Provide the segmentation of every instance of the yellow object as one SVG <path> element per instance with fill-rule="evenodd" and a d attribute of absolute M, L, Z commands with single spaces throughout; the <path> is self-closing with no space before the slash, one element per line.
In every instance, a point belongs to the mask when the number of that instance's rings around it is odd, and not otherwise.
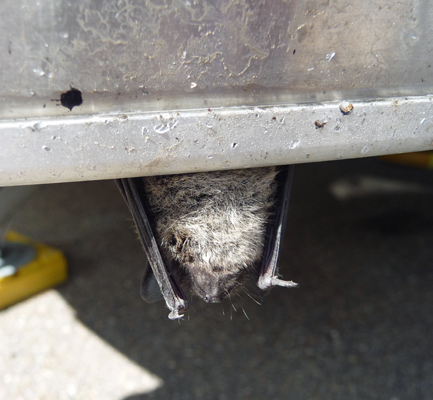
<path fill-rule="evenodd" d="M 15 242 L 29 245 L 34 247 L 36 251 L 36 257 L 27 264 L 19 268 L 17 272 L 13 275 L 0 278 L 0 310 L 7 307 L 35 294 L 58 284 L 66 280 L 67 276 L 67 264 L 66 259 L 62 252 L 56 249 L 37 242 L 33 242 L 29 239 L 14 232 L 9 232 L 6 236 L 6 241 Z"/>
<path fill-rule="evenodd" d="M 416 167 L 423 168 L 433 168 L 433 151 L 427 151 L 425 152 L 420 152 L 397 154 L 387 155 L 379 157 L 384 161 Z"/>

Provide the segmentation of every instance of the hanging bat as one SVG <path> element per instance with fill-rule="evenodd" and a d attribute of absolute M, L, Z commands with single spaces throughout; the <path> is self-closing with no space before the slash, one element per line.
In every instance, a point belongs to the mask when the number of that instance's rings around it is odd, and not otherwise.
<path fill-rule="evenodd" d="M 217 303 L 244 285 L 250 277 L 254 277 L 260 290 L 267 290 L 274 286 L 297 287 L 296 282 L 280 280 L 277 275 L 277 265 L 283 230 L 287 213 L 293 166 L 282 166 L 173 175 L 118 179 L 116 182 L 131 212 L 149 262 L 142 279 L 141 294 L 146 301 L 153 302 L 163 299 L 170 310 L 169 319 L 181 318 L 188 308 L 188 301 L 182 289 L 186 289 L 209 303 Z"/>

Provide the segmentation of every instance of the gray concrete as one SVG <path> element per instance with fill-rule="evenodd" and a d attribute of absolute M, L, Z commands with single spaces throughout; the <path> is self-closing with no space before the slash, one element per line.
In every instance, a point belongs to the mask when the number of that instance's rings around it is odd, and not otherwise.
<path fill-rule="evenodd" d="M 145 258 L 133 230 L 126 207 L 112 181 L 64 184 L 40 186 L 15 216 L 12 227 L 21 233 L 64 250 L 70 263 L 70 280 L 58 288 L 0 312 L 0 397 L 19 399 L 192 399 L 389 399 L 431 399 L 433 395 L 433 244 L 433 172 L 383 164 L 373 159 L 297 166 L 285 245 L 281 255 L 281 274 L 300 283 L 300 289 L 275 289 L 258 305 L 246 296 L 234 302 L 237 312 L 229 303 L 208 306 L 195 299 L 185 322 L 169 322 L 164 304 L 147 305 L 138 296 L 138 285 Z M 362 197 L 339 200 L 330 194 L 329 186 L 342 178 L 359 175 L 417 183 L 418 190 L 398 190 L 387 193 L 371 192 Z"/>

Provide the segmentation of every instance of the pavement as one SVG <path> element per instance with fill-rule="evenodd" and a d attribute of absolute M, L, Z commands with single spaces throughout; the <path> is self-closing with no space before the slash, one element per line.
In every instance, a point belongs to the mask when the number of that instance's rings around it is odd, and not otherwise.
<path fill-rule="evenodd" d="M 301 165 L 296 167 L 288 223 L 280 261 L 280 275 L 301 284 L 297 289 L 276 288 L 257 303 L 247 296 L 220 304 L 208 305 L 195 298 L 184 321 L 169 321 L 164 303 L 146 304 L 137 293 L 145 258 L 126 207 L 112 180 L 37 186 L 28 200 L 16 208 L 11 228 L 33 239 L 62 249 L 68 258 L 70 275 L 67 282 L 0 312 L 0 399 L 29 400 L 91 400 L 204 399 L 209 400 L 240 399 L 425 400 L 433 398 L 433 170 L 420 170 L 382 163 L 375 158 Z"/>

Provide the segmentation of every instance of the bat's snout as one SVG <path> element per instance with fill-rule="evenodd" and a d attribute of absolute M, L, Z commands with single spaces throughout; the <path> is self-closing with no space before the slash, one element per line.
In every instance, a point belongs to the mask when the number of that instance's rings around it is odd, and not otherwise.
<path fill-rule="evenodd" d="M 211 273 L 210 270 L 204 269 L 197 269 L 195 275 L 191 276 L 192 284 L 192 291 L 198 296 L 208 303 L 220 303 L 230 292 L 235 285 L 236 281 L 236 276 L 233 276 L 225 274 L 220 275 L 220 274 Z"/>
<path fill-rule="evenodd" d="M 222 297 L 220 296 L 216 296 L 207 294 L 206 296 L 205 294 L 204 300 L 208 303 L 220 303 L 222 299 Z"/>
<path fill-rule="evenodd" d="M 197 282 L 194 286 L 194 290 L 195 294 L 202 298 L 205 302 L 210 303 L 220 303 L 227 294 L 227 290 L 223 288 L 219 288 L 217 285 L 213 285 L 211 280 L 202 285 L 197 285 Z"/>

